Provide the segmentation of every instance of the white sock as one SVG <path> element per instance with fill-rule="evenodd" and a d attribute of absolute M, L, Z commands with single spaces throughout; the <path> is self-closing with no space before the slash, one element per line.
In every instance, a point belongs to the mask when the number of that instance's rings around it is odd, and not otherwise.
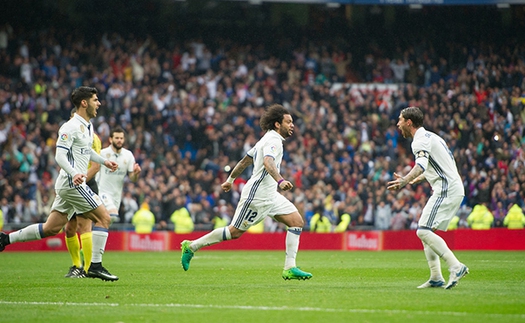
<path fill-rule="evenodd" d="M 222 228 L 218 228 L 199 238 L 191 242 L 190 249 L 195 252 L 201 248 L 204 247 L 216 244 L 225 240 L 231 240 L 231 235 L 230 231 L 228 227 L 224 227 Z"/>
<path fill-rule="evenodd" d="M 43 226 L 42 222 L 37 224 L 33 224 L 26 227 L 18 231 L 10 233 L 9 236 L 10 243 L 21 242 L 31 241 L 35 240 L 39 240 L 43 238 Z"/>
<path fill-rule="evenodd" d="M 289 227 L 286 236 L 286 255 L 284 267 L 285 270 L 296 267 L 296 257 L 299 245 L 300 235 L 302 231 L 302 228 L 296 227 Z"/>
<path fill-rule="evenodd" d="M 108 237 L 108 230 L 100 227 L 94 227 L 92 233 L 92 263 L 102 263 L 102 256 L 104 253 L 106 244 Z"/>
<path fill-rule="evenodd" d="M 417 232 L 418 237 L 424 242 L 439 256 L 444 260 L 448 267 L 449 271 L 454 271 L 462 265 L 459 261 L 448 247 L 445 241 L 439 236 L 432 231 L 427 229 L 418 229 Z"/>
<path fill-rule="evenodd" d="M 429 245 L 424 242 L 423 241 L 424 251 L 430 270 L 430 280 L 437 281 L 442 281 L 444 280 L 442 275 L 441 268 L 440 258 L 439 257 L 435 252 Z"/>

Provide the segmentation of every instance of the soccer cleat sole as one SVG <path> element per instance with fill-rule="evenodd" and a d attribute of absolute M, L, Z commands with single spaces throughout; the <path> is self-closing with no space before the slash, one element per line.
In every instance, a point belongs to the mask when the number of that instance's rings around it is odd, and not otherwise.
<path fill-rule="evenodd" d="M 88 272 L 87 276 L 86 276 L 87 278 L 100 279 L 104 281 L 112 281 L 110 282 L 118 281 L 119 279 L 117 276 L 111 277 L 106 276 L 97 274 L 98 273 Z"/>
<path fill-rule="evenodd" d="M 418 289 L 431 288 L 442 288 L 446 285 L 445 281 L 428 281 L 423 284 L 417 287 Z"/>
<path fill-rule="evenodd" d="M 294 278 L 287 277 L 283 277 L 284 280 L 308 280 L 312 278 L 311 276 L 307 277 L 292 277 Z"/>

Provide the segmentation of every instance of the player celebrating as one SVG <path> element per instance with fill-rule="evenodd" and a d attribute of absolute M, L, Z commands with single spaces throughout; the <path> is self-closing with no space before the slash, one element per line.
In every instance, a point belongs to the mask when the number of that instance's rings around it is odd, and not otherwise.
<path fill-rule="evenodd" d="M 118 212 L 121 202 L 125 176 L 128 174 L 131 181 L 135 183 L 138 179 L 142 168 L 136 163 L 132 152 L 123 147 L 125 140 L 124 131 L 121 127 L 117 127 L 111 130 L 109 140 L 111 145 L 101 150 L 101 156 L 118 164 L 118 168 L 115 172 L 110 172 L 106 170 L 102 170 L 98 175 L 97 180 L 100 192 L 100 196 L 112 219 L 112 222 L 118 220 Z"/>
<path fill-rule="evenodd" d="M 292 117 L 283 106 L 275 104 L 267 108 L 260 121 L 261 129 L 268 131 L 245 156 L 237 163 L 229 177 L 221 186 L 225 192 L 231 190 L 233 181 L 250 165 L 254 165 L 252 175 L 242 190 L 241 197 L 230 225 L 226 227 L 216 229 L 200 238 L 193 241 L 184 240 L 181 244 L 182 253 L 181 258 L 182 267 L 186 272 L 189 268 L 190 262 L 196 251 L 203 247 L 211 245 L 227 240 L 238 238 L 251 227 L 264 220 L 266 216 L 272 216 L 275 220 L 287 225 L 288 229 L 286 237 L 286 256 L 282 276 L 285 280 L 292 279 L 310 279 L 313 274 L 300 270 L 296 265 L 296 256 L 298 249 L 300 236 L 304 222 L 296 207 L 287 199 L 277 192 L 277 187 L 285 191 L 293 188 L 293 184 L 283 178 L 280 174 L 280 166 L 283 155 L 283 141 L 293 134 L 294 127 Z"/>
<path fill-rule="evenodd" d="M 395 180 L 386 183 L 389 190 L 398 190 L 409 184 L 418 183 L 426 179 L 431 185 L 433 192 L 423 210 L 418 224 L 417 235 L 422 241 L 424 248 L 424 252 L 430 268 L 430 279 L 417 288 L 442 287 L 449 289 L 455 287 L 458 283 L 469 271 L 465 265 L 459 262 L 444 240 L 434 232 L 438 229 L 446 231 L 449 223 L 458 210 L 464 197 L 464 188 L 453 156 L 443 139 L 434 133 L 427 131 L 423 126 L 423 113 L 418 107 L 408 107 L 401 111 L 397 125 L 404 138 L 414 138 L 411 145 L 415 160 L 415 165 L 405 177 L 394 173 Z M 440 257 L 447 263 L 450 274 L 449 280 L 446 286 L 441 272 Z"/>
<path fill-rule="evenodd" d="M 98 98 L 96 88 L 82 86 L 72 91 L 71 100 L 78 110 L 71 119 L 60 127 L 58 134 L 55 159 L 61 169 L 55 183 L 56 196 L 52 206 L 52 210 L 45 223 L 33 224 L 11 234 L 0 233 L 0 252 L 11 243 L 37 240 L 58 234 L 74 213 L 81 214 L 93 221 L 94 225 L 92 238 L 93 250 L 92 263 L 88 271 L 88 276 L 114 282 L 118 277 L 109 273 L 102 265 L 102 256 L 104 252 L 108 236 L 108 230 L 110 223 L 110 217 L 99 196 L 92 191 L 86 183 L 88 164 L 90 160 L 102 164 L 111 171 L 117 170 L 118 164 L 103 158 L 92 150 L 93 138 L 93 125 L 89 120 L 97 115 L 97 111 L 101 104 Z"/>

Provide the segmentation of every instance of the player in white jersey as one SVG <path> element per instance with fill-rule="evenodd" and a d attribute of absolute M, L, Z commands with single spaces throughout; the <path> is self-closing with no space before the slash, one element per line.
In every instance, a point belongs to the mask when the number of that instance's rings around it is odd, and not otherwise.
<path fill-rule="evenodd" d="M 414 138 L 411 145 L 415 160 L 415 165 L 405 177 L 394 173 L 395 180 L 386 183 L 389 190 L 398 190 L 409 184 L 416 184 L 426 179 L 431 185 L 433 192 L 422 212 L 418 225 L 417 234 L 424 246 L 424 252 L 430 268 L 430 279 L 417 288 L 442 287 L 449 289 L 457 285 L 460 279 L 464 277 L 470 270 L 458 260 L 442 238 L 436 234 L 434 230 L 446 231 L 449 223 L 458 210 L 464 197 L 464 188 L 453 156 L 444 140 L 436 134 L 426 130 L 423 126 L 423 113 L 418 107 L 409 107 L 401 111 L 397 125 L 404 138 Z M 450 274 L 449 280 L 446 286 L 441 270 L 440 257 L 444 260 L 448 267 Z"/>
<path fill-rule="evenodd" d="M 112 281 L 118 280 L 117 276 L 110 274 L 102 265 L 102 258 L 107 240 L 110 217 L 99 196 L 92 191 L 86 183 L 88 164 L 90 160 L 103 165 L 112 170 L 117 170 L 118 164 L 103 158 L 92 149 L 93 139 L 93 126 L 90 119 L 96 116 L 100 104 L 96 88 L 81 86 L 72 92 L 71 99 L 77 111 L 72 118 L 60 127 L 56 144 L 56 152 L 55 159 L 61 169 L 55 183 L 56 196 L 52 206 L 52 210 L 45 223 L 33 224 L 11 234 L 0 233 L 0 251 L 4 250 L 5 246 L 11 243 L 37 240 L 58 234 L 70 218 L 76 213 L 89 218 L 94 224 L 92 240 L 93 248 L 92 262 L 87 274 L 91 277 Z"/>
<path fill-rule="evenodd" d="M 97 181 L 99 188 L 101 198 L 109 213 L 113 221 L 118 221 L 118 211 L 120 207 L 125 177 L 129 175 L 130 180 L 135 183 L 138 179 L 142 168 L 136 163 L 132 152 L 123 147 L 125 140 L 124 130 L 118 127 L 111 130 L 109 139 L 110 144 L 107 148 L 102 149 L 100 155 L 104 158 L 117 163 L 119 165 L 116 171 L 113 172 L 106 169 L 99 172 L 97 176 Z"/>
<path fill-rule="evenodd" d="M 280 166 L 283 155 L 283 141 L 292 135 L 294 128 L 292 116 L 283 106 L 276 104 L 269 106 L 261 118 L 260 123 L 261 128 L 267 132 L 245 156 L 235 166 L 226 182 L 222 184 L 223 190 L 227 192 L 231 190 L 233 182 L 248 166 L 253 164 L 253 171 L 251 177 L 242 189 L 241 197 L 230 225 L 226 227 L 216 229 L 200 238 L 193 241 L 186 240 L 181 243 L 181 262 L 183 269 L 187 272 L 191 260 L 195 252 L 201 248 L 227 240 L 238 238 L 252 226 L 257 224 L 269 216 L 288 226 L 286 238 L 286 256 L 282 276 L 285 280 L 292 279 L 310 279 L 313 274 L 300 270 L 296 265 L 296 256 L 299 244 L 299 239 L 304 223 L 303 218 L 293 204 L 277 191 L 278 186 L 281 190 L 289 190 L 293 188 L 293 184 L 283 178 L 280 174 Z"/>

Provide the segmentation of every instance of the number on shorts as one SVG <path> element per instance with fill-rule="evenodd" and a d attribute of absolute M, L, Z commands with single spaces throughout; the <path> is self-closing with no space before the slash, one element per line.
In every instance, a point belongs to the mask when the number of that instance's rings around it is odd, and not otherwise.
<path fill-rule="evenodd" d="M 247 215 L 247 221 L 250 222 L 254 222 L 254 221 L 257 216 L 257 212 L 255 212 L 250 209 Z"/>

